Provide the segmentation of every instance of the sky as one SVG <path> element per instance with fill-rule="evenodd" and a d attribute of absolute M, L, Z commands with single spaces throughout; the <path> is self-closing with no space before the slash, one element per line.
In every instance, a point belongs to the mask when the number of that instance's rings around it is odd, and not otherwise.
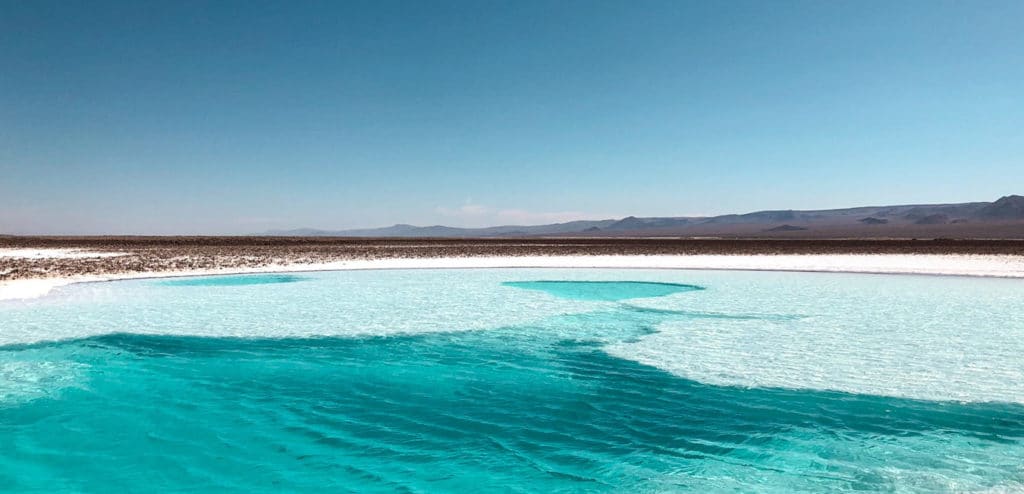
<path fill-rule="evenodd" d="M 467 226 L 544 223 L 613 217 L 709 215 L 771 209 L 812 209 L 869 205 L 982 201 L 1024 191 L 1024 1 L 546 1 L 464 1 L 98 2 L 0 0 L 0 234 L 242 234 L 301 227 L 336 229 L 402 224 Z"/>

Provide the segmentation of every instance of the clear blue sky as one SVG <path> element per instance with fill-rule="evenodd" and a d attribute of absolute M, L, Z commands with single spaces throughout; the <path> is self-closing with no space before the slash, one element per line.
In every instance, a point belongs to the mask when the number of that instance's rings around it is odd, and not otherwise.
<path fill-rule="evenodd" d="M 0 0 L 0 233 L 247 233 L 294 227 L 346 228 L 405 223 L 465 225 L 548 222 L 575 218 L 709 214 L 774 209 L 989 200 L 1024 189 L 1024 1 L 808 1 L 663 1 L 274 2 L 58 2 Z"/>

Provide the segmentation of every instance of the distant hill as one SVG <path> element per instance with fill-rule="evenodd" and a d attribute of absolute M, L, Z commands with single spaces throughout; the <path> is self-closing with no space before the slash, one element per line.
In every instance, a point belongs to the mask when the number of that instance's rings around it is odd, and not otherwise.
<path fill-rule="evenodd" d="M 361 237 L 479 237 L 553 235 L 591 231 L 601 231 L 619 221 L 610 219 L 593 221 L 576 221 L 564 223 L 531 226 L 517 225 L 509 225 L 480 228 L 461 228 L 438 225 L 421 227 L 405 224 L 397 224 L 389 227 L 333 231 L 305 228 L 290 230 L 272 230 L 265 234 L 280 236 L 338 236 Z"/>
<path fill-rule="evenodd" d="M 774 210 L 706 217 L 628 217 L 616 220 L 579 221 L 541 225 L 508 225 L 480 228 L 459 228 L 440 225 L 420 226 L 401 224 L 380 228 L 331 231 L 307 228 L 266 232 L 270 235 L 289 236 L 406 237 L 456 237 L 569 236 L 701 236 L 786 238 L 1024 238 L 1024 196 L 1010 195 L 991 202 L 921 205 L 874 206 L 827 210 Z"/>
<path fill-rule="evenodd" d="M 976 212 L 975 217 L 986 219 L 1007 219 L 1012 220 L 1024 218 L 1024 196 L 1014 195 L 1003 197 L 994 202 L 983 207 Z"/>
<path fill-rule="evenodd" d="M 915 220 L 914 223 L 920 225 L 932 225 L 945 224 L 950 222 L 950 218 L 944 214 L 939 213 L 937 214 L 931 214 L 920 218 Z"/>
<path fill-rule="evenodd" d="M 808 230 L 808 228 L 786 224 L 772 228 L 767 229 L 764 231 L 771 232 L 775 232 L 798 231 L 803 231 Z"/>

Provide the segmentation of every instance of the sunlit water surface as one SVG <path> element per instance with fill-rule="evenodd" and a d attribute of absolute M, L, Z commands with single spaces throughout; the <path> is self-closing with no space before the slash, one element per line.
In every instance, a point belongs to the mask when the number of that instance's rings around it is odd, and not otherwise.
<path fill-rule="evenodd" d="M 1016 492 L 1024 488 L 1024 288 L 1017 280 L 837 274 L 620 270 L 518 270 L 372 271 L 143 280 L 70 286 L 39 300 L 0 304 L 0 492 L 214 491 L 219 492 L 593 492 L 793 492 L 797 491 Z"/>

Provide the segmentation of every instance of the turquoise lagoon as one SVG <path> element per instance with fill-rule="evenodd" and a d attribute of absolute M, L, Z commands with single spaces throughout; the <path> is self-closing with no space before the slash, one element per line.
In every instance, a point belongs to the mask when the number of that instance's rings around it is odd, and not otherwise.
<path fill-rule="evenodd" d="M 1024 488 L 1024 290 L 1022 281 L 978 278 L 755 272 L 518 269 L 335 272 L 145 280 L 73 285 L 38 300 L 0 303 L 0 492 L 824 492 L 1016 492 Z"/>

